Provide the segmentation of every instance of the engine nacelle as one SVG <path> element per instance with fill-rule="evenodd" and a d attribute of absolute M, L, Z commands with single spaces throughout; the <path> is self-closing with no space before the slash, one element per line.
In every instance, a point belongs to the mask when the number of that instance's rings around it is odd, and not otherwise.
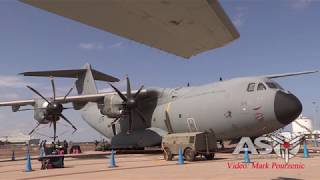
<path fill-rule="evenodd" d="M 105 96 L 104 99 L 104 103 L 100 108 L 101 115 L 102 114 L 108 116 L 110 118 L 117 118 L 121 116 L 122 108 L 122 99 L 117 95 L 112 95 L 108 96 Z"/>
<path fill-rule="evenodd" d="M 45 101 L 41 100 L 36 100 L 34 108 L 35 108 L 34 113 L 34 119 L 38 121 L 41 124 L 46 124 L 50 122 L 47 120 L 46 119 L 46 109 L 45 109 L 48 105 L 49 104 Z"/>

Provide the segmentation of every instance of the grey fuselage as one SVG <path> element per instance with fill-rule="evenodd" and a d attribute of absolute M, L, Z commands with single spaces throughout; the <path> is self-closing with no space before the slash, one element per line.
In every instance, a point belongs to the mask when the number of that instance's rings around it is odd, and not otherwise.
<path fill-rule="evenodd" d="M 244 136 L 256 137 L 276 130 L 283 127 L 291 122 L 301 113 L 302 109 L 300 101 L 293 95 L 287 91 L 283 90 L 277 83 L 270 79 L 261 77 L 250 77 L 246 78 L 237 78 L 229 80 L 217 82 L 200 86 L 175 88 L 151 88 L 146 90 L 157 92 L 156 102 L 152 109 L 147 105 L 141 108 L 146 107 L 146 112 L 148 119 L 148 126 L 145 126 L 136 116 L 134 120 L 134 130 L 132 136 L 141 132 L 141 134 L 137 140 L 143 141 L 147 139 L 142 137 L 144 131 L 149 130 L 153 131 L 157 134 L 161 135 L 168 132 L 168 128 L 165 122 L 166 117 L 165 112 L 167 111 L 170 118 L 170 122 L 173 132 L 207 131 L 215 134 L 218 139 L 232 139 Z M 115 119 L 113 119 L 101 114 L 96 103 L 90 102 L 81 110 L 83 119 L 91 126 L 106 137 L 111 138 L 114 136 L 111 128 L 109 124 Z M 128 125 L 125 117 L 117 124 L 117 133 L 121 135 L 125 137 L 124 133 Z M 258 88 L 258 84 L 263 84 L 263 87 Z M 152 142 L 145 144 L 146 146 L 154 143 Z M 271 87 L 265 83 L 272 83 Z M 156 137 L 154 141 L 160 141 Z"/>

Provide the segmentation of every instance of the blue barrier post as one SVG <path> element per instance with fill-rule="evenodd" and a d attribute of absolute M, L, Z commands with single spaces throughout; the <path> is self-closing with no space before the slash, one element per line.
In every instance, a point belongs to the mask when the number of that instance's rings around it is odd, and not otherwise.
<path fill-rule="evenodd" d="M 244 154 L 244 163 L 250 163 L 250 160 L 248 151 L 248 147 L 245 143 Z"/>
<path fill-rule="evenodd" d="M 307 158 L 309 158 L 309 154 L 307 146 L 307 142 L 308 141 L 304 140 L 304 156 L 302 157 Z"/>
<path fill-rule="evenodd" d="M 113 149 L 112 149 L 111 153 L 110 162 L 109 168 L 113 168 L 118 166 L 116 166 L 115 157 L 115 153 Z"/>
<path fill-rule="evenodd" d="M 179 149 L 178 153 L 179 151 L 178 156 L 178 164 L 182 165 L 183 163 L 184 165 L 184 160 L 183 155 L 182 148 L 180 145 Z"/>
<path fill-rule="evenodd" d="M 31 160 L 29 149 L 29 144 L 27 144 L 26 149 L 26 167 L 25 171 L 27 172 L 31 172 L 32 171 Z"/>

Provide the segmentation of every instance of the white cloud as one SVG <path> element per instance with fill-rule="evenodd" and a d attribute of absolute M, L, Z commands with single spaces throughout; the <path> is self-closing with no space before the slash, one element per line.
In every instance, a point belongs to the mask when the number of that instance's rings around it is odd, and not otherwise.
<path fill-rule="evenodd" d="M 109 48 L 121 48 L 123 46 L 123 42 L 117 42 L 119 43 L 115 43 L 109 46 Z"/>
<path fill-rule="evenodd" d="M 104 45 L 101 43 L 89 42 L 91 43 L 80 43 L 79 46 L 81 49 L 92 50 L 99 49 L 97 50 L 102 49 L 104 48 Z"/>
<path fill-rule="evenodd" d="M 236 13 L 234 17 L 232 19 L 233 24 L 238 28 L 242 26 L 244 24 L 245 20 L 244 18 L 247 10 L 247 7 L 236 7 Z"/>
<path fill-rule="evenodd" d="M 7 100 L 18 99 L 19 97 L 20 96 L 16 93 L 8 92 L 6 93 L 2 93 L 1 92 L 0 97 L 1 102 L 3 100 Z"/>
<path fill-rule="evenodd" d="M 0 87 L 15 88 L 23 88 L 27 86 L 25 85 L 31 85 L 31 83 L 25 81 L 20 77 L 16 76 L 12 76 L 0 75 Z"/>
<path fill-rule="evenodd" d="M 304 9 L 310 6 L 310 4 L 315 0 L 290 0 L 290 5 L 292 8 L 299 9 Z"/>

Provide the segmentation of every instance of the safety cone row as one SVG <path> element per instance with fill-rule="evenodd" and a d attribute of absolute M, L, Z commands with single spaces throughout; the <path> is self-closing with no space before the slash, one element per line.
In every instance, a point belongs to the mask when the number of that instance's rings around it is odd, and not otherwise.
<path fill-rule="evenodd" d="M 27 145 L 26 160 L 26 167 L 25 171 L 27 172 L 31 172 L 32 171 L 31 160 L 30 154 L 29 151 L 29 145 Z"/>
<path fill-rule="evenodd" d="M 304 142 L 304 151 L 303 149 L 304 154 L 303 157 L 305 158 L 309 158 L 309 153 L 307 147 L 307 143 L 305 139 Z"/>
<path fill-rule="evenodd" d="M 179 165 L 183 165 L 184 164 L 184 160 L 183 155 L 182 148 L 180 145 L 178 152 L 178 163 Z"/>
<path fill-rule="evenodd" d="M 115 157 L 115 153 L 113 149 L 112 149 L 111 153 L 110 162 L 109 168 L 114 168 L 118 166 L 116 166 Z"/>

